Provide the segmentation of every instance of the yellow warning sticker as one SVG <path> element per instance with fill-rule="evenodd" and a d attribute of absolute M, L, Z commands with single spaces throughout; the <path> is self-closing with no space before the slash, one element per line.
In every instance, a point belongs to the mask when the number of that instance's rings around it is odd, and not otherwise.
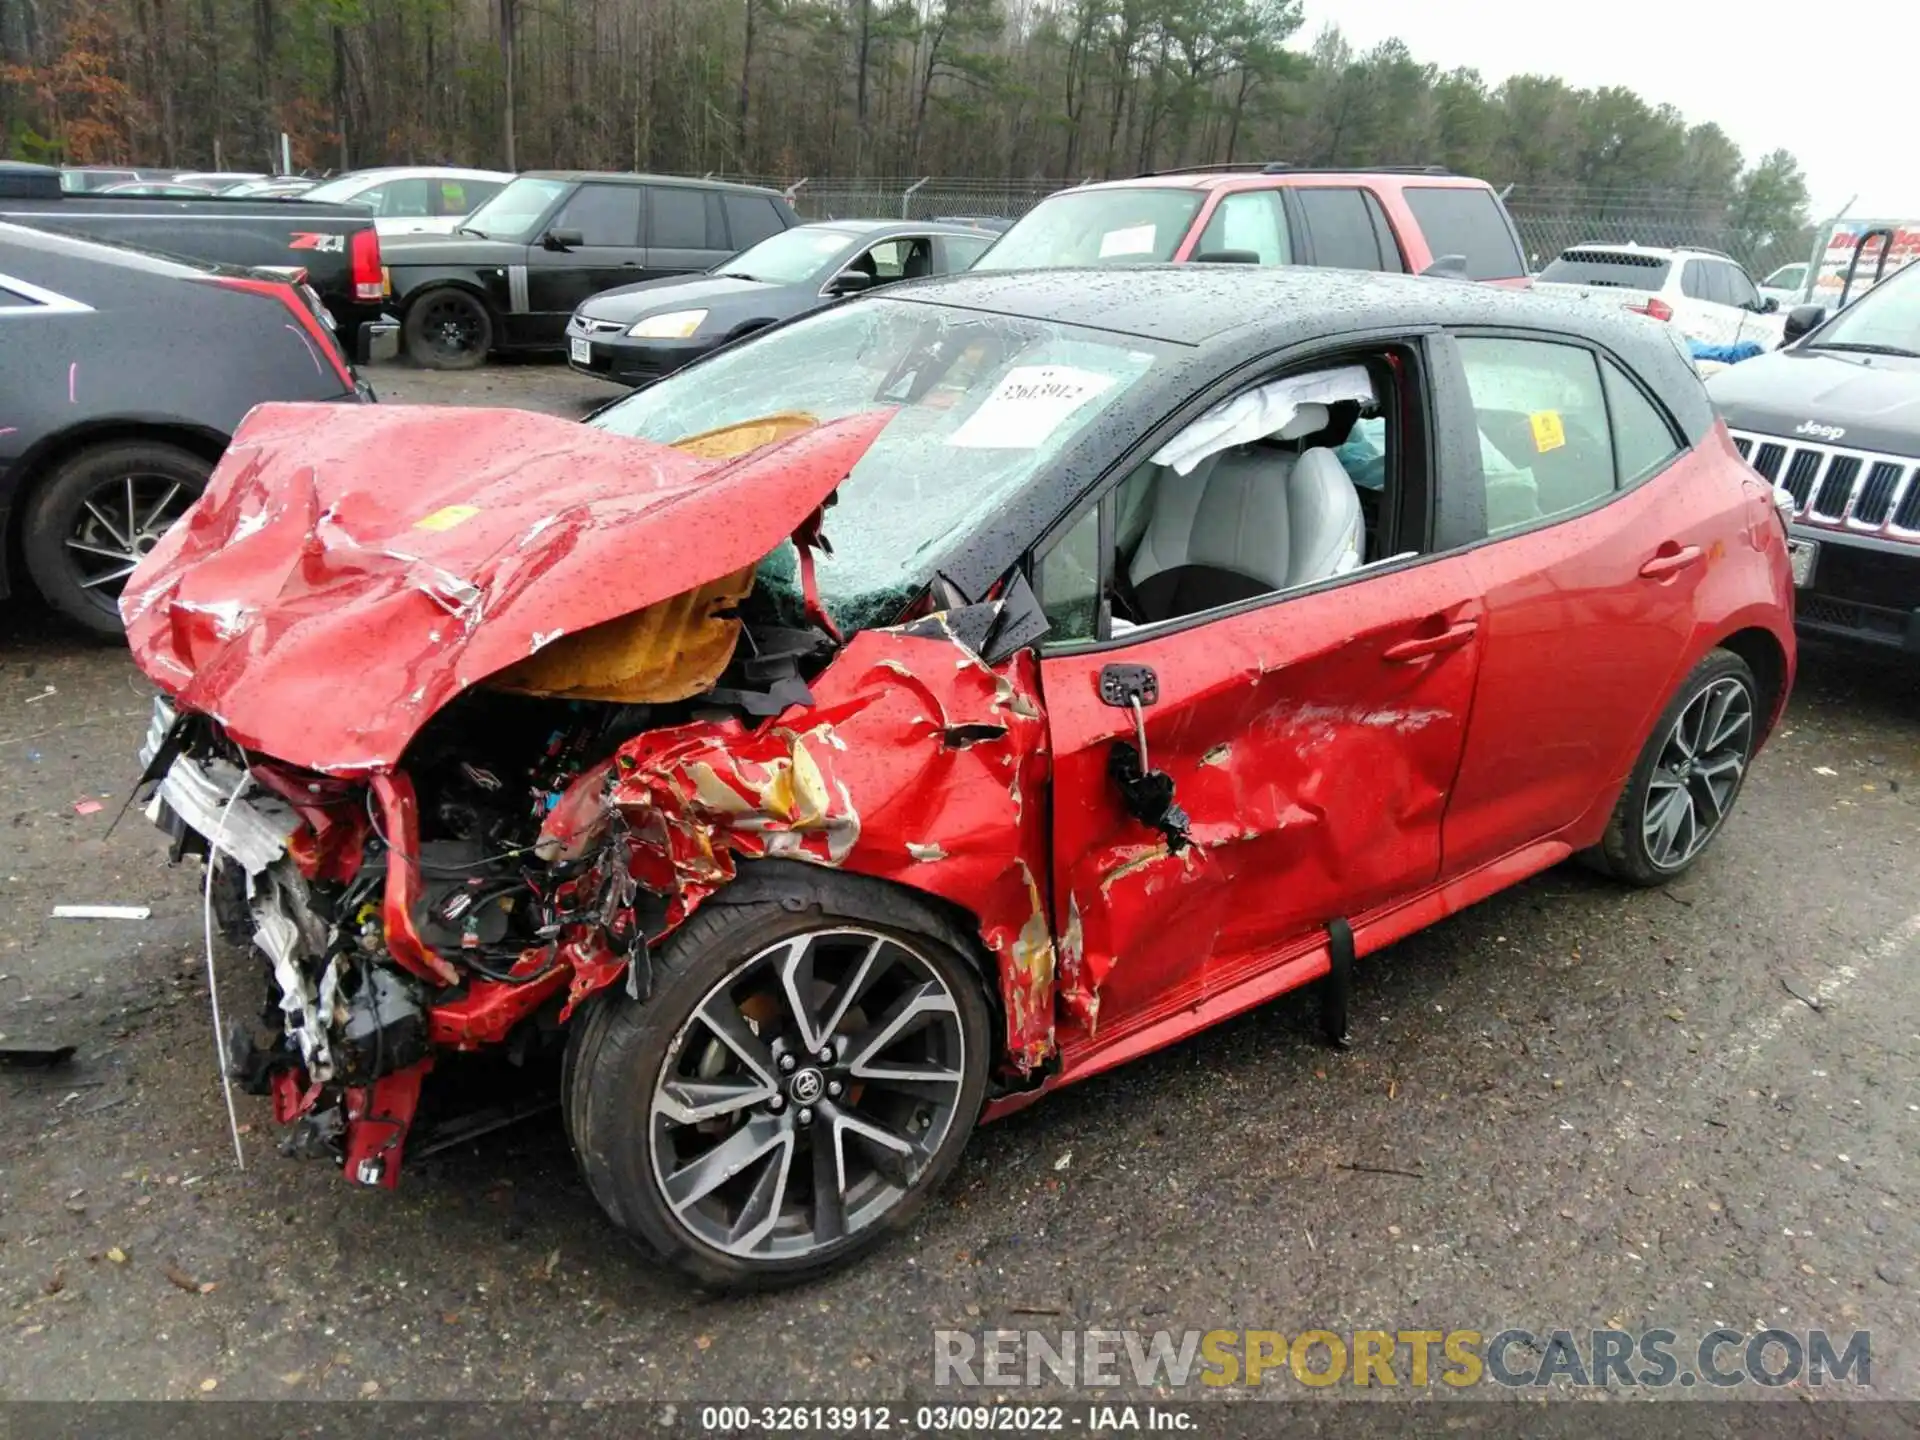
<path fill-rule="evenodd" d="M 414 528 L 430 531 L 445 531 L 463 523 L 479 513 L 479 507 L 464 505 L 451 505 L 436 511 L 415 522 Z"/>
<path fill-rule="evenodd" d="M 1560 414 L 1555 411 L 1533 412 L 1529 417 L 1536 451 L 1543 454 L 1562 447 L 1566 442 L 1563 422 Z"/>

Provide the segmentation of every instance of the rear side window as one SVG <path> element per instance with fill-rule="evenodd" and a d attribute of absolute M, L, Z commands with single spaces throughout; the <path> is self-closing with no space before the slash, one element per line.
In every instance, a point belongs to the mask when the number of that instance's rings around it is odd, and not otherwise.
<path fill-rule="evenodd" d="M 639 241 L 641 192 L 638 186 L 583 185 L 567 203 L 552 224 L 552 230 L 579 230 L 584 246 L 634 247 Z"/>
<path fill-rule="evenodd" d="M 1611 361 L 1603 361 L 1601 366 L 1610 417 L 1619 481 L 1624 488 L 1662 469 L 1679 454 L 1682 448 L 1665 416 L 1625 372 Z"/>
<path fill-rule="evenodd" d="M 742 250 L 786 229 L 778 210 L 770 199 L 758 196 L 726 194 L 722 198 L 731 244 L 737 250 Z"/>
<path fill-rule="evenodd" d="M 949 272 L 957 272 L 969 268 L 992 243 L 991 236 L 971 237 L 946 236 L 943 241 L 946 258 L 946 265 Z"/>
<path fill-rule="evenodd" d="M 1258 264 L 1269 265 L 1292 263 L 1292 247 L 1279 191 L 1263 190 L 1227 194 L 1218 204 L 1193 255 L 1197 258 L 1233 252 L 1255 257 Z"/>
<path fill-rule="evenodd" d="M 425 178 L 416 177 L 391 180 L 364 192 L 356 198 L 356 202 L 370 207 L 376 215 L 389 218 L 402 217 L 408 218 L 425 217 L 430 213 L 430 194 L 429 183 Z"/>
<path fill-rule="evenodd" d="M 1316 266 L 1374 271 L 1402 269 L 1397 254 L 1390 261 L 1383 251 L 1368 196 L 1360 188 L 1316 187 L 1295 190 L 1312 246 L 1313 262 Z"/>
<path fill-rule="evenodd" d="M 1681 280 L 1682 292 L 1689 298 L 1720 304 L 1729 303 L 1725 288 L 1719 278 L 1719 267 L 1703 260 L 1687 260 L 1683 266 Z"/>
<path fill-rule="evenodd" d="M 1478 281 L 1524 277 L 1525 265 L 1510 225 L 1498 199 L 1491 191 L 1477 188 L 1415 186 L 1407 188 L 1402 194 L 1422 229 L 1433 257 L 1463 255 L 1470 280 Z"/>
<path fill-rule="evenodd" d="M 480 180 L 444 179 L 438 182 L 436 192 L 436 213 L 443 216 L 465 216 L 498 193 L 504 182 Z"/>
<path fill-rule="evenodd" d="M 1489 534 L 1497 534 L 1585 506 L 1615 490 L 1615 459 L 1602 380 L 1596 357 L 1584 348 L 1542 341 L 1462 337 L 1458 343 L 1479 428 Z"/>
<path fill-rule="evenodd" d="M 704 191 L 675 187 L 655 187 L 650 189 L 649 247 L 670 249 L 707 249 L 707 223 Z"/>
<path fill-rule="evenodd" d="M 1655 291 L 1664 288 L 1672 263 L 1665 258 L 1630 252 L 1592 249 L 1567 250 L 1546 266 L 1537 277 L 1542 282 Z"/>
<path fill-rule="evenodd" d="M 1744 307 L 1756 307 L 1760 302 L 1760 297 L 1750 277 L 1738 265 L 1727 263 L 1722 266 L 1731 299 L 1730 303 Z"/>

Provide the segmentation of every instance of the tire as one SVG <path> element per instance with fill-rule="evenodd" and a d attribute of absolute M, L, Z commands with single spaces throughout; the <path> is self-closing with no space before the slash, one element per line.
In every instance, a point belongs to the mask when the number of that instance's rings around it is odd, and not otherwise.
<path fill-rule="evenodd" d="M 493 345 L 494 325 L 490 310 L 480 299 L 457 287 L 442 285 L 423 292 L 409 304 L 402 330 L 407 354 L 414 363 L 434 370 L 452 371 L 476 369 L 485 362 Z"/>
<path fill-rule="evenodd" d="M 715 895 L 654 954 L 653 994 L 643 1003 L 610 989 L 570 1032 L 564 1101 L 570 1137 L 590 1189 L 612 1220 L 654 1255 L 710 1289 L 748 1291 L 804 1281 L 845 1266 L 912 1221 L 956 1165 L 982 1107 L 993 1042 L 990 1012 L 977 970 L 938 916 L 892 896 L 878 904 L 868 882 L 823 871 L 797 896 L 734 903 Z M 810 998 L 803 1029 L 788 992 Z"/>
<path fill-rule="evenodd" d="M 1657 721 L 1620 796 L 1601 844 L 1584 858 L 1617 880 L 1638 886 L 1657 886 L 1674 880 L 1691 868 L 1718 834 L 1736 802 L 1754 753 L 1760 722 L 1759 688 L 1748 663 L 1728 650 L 1714 650 L 1695 667 Z"/>
<path fill-rule="evenodd" d="M 213 464 L 188 450 L 160 441 L 119 441 L 88 447 L 62 461 L 36 490 L 24 517 L 23 548 L 27 569 L 41 595 L 60 613 L 101 637 L 118 637 L 125 633 L 117 602 L 128 574 L 204 491 Z"/>

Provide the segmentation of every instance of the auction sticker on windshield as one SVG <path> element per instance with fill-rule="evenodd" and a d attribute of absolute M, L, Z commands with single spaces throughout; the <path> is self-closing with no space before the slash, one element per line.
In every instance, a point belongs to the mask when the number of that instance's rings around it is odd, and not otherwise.
<path fill-rule="evenodd" d="M 1156 225 L 1149 223 L 1106 233 L 1102 238 L 1098 253 L 1100 259 L 1139 254 L 1151 254 L 1155 249 Z"/>
<path fill-rule="evenodd" d="M 1062 422 L 1113 384 L 1112 377 L 1072 366 L 1018 366 L 1008 371 L 988 397 L 954 433 L 949 442 L 953 447 L 973 449 L 1038 449 Z"/>

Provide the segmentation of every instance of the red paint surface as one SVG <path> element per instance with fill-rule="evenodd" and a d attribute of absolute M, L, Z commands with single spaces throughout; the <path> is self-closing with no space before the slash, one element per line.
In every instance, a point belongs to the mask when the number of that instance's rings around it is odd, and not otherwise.
<path fill-rule="evenodd" d="M 148 676 L 189 708 L 216 716 L 237 742 L 289 763 L 339 775 L 392 768 L 417 728 L 463 689 L 531 653 L 541 643 L 629 613 L 757 563 L 823 503 L 892 415 L 886 409 L 838 420 L 723 465 L 694 459 L 671 448 L 519 410 L 313 405 L 261 405 L 244 421 L 199 502 L 163 539 L 130 580 L 122 604 L 134 657 Z M 445 524 L 454 505 L 474 510 Z"/>
<path fill-rule="evenodd" d="M 1070 947 L 1062 994 L 1069 1013 L 1097 1035 L 1148 1022 L 1170 993 L 1197 1004 L 1238 970 L 1326 923 L 1433 882 L 1439 870 L 1442 815 L 1463 747 L 1479 657 L 1477 638 L 1435 654 L 1396 663 L 1388 651 L 1478 623 L 1481 610 L 1468 557 L 1453 555 L 1384 579 L 1302 596 L 1141 643 L 1041 663 L 1056 758 L 1053 841 L 1056 929 L 1081 933 L 1077 958 Z M 1150 762 L 1174 777 L 1176 797 L 1191 818 L 1192 846 L 1172 855 L 1160 835 L 1128 815 L 1105 771 L 1112 742 L 1133 737 L 1133 716 L 1100 700 L 1096 678 L 1104 664 L 1147 664 L 1158 675 L 1160 699 L 1144 712 Z"/>
<path fill-rule="evenodd" d="M 417 862 L 419 851 L 418 805 L 411 779 L 403 773 L 375 775 L 370 785 L 381 812 L 381 830 L 390 850 L 383 900 L 383 925 L 388 951 L 396 962 L 421 978 L 441 986 L 459 983 L 459 972 L 425 944 L 416 927 L 414 917 L 423 889 Z"/>
<path fill-rule="evenodd" d="M 1728 635 L 1750 627 L 1765 631 L 1787 657 L 1789 685 L 1795 651 L 1791 626 L 1792 584 L 1782 531 L 1765 488 L 1753 483 L 1721 431 L 1658 477 L 1594 512 L 1470 552 L 1487 613 L 1474 721 L 1449 809 L 1444 834 L 1447 874 L 1472 869 L 1529 841 L 1563 833 L 1577 849 L 1596 843 L 1651 727 L 1687 673 Z M 1641 575 L 1648 561 L 1691 547 L 1699 559 L 1662 575 Z"/>
<path fill-rule="evenodd" d="M 418 1105 L 423 1080 L 434 1064 L 431 1057 L 377 1079 L 370 1087 L 348 1087 L 344 1093 L 346 1113 L 344 1173 L 357 1184 L 360 1166 L 367 1159 L 379 1159 L 383 1173 L 376 1183 L 380 1188 L 397 1189 L 406 1138 Z"/>
<path fill-rule="evenodd" d="M 516 984 L 480 979 L 473 980 L 459 998 L 432 1006 L 428 1011 L 428 1037 L 431 1045 L 459 1050 L 475 1050 L 502 1043 L 515 1025 L 535 1012 L 551 996 L 565 987 L 570 974 L 563 964 L 526 983 Z M 540 964 L 546 964 L 545 950 L 527 952 Z"/>
<path fill-rule="evenodd" d="M 1046 922 L 1046 725 L 1036 702 L 1035 661 L 1025 653 L 994 669 L 952 640 L 870 630 L 856 635 L 813 685 L 816 702 L 751 728 L 735 720 L 697 723 L 641 734 L 619 750 L 611 799 L 626 819 L 632 874 L 641 884 L 670 897 L 669 924 L 677 924 L 734 874 L 738 858 L 781 857 L 878 876 L 958 903 L 977 917 L 982 940 L 998 965 L 1010 1059 L 1024 1069 L 1053 1050 L 1054 947 Z M 959 726 L 983 727 L 984 738 L 955 737 Z M 599 982 L 610 983 L 621 971 L 613 966 Z M 601 783 L 589 775 L 575 789 Z"/>

